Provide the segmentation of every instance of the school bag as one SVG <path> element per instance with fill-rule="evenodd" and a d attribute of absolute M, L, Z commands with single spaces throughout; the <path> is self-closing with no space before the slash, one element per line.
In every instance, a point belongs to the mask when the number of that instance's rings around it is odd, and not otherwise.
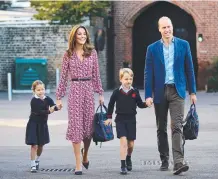
<path fill-rule="evenodd" d="M 184 122 L 185 124 L 183 126 L 183 133 L 185 140 L 192 140 L 197 139 L 199 130 L 199 120 L 198 115 L 197 113 L 195 104 L 192 104 L 188 113 Z"/>
<path fill-rule="evenodd" d="M 107 109 L 105 105 L 99 105 L 94 116 L 93 127 L 93 143 L 94 141 L 97 146 L 98 142 L 106 142 L 114 139 L 113 128 L 112 130 L 112 125 L 106 125 L 105 126 L 104 121 L 107 120 Z M 100 111 L 97 110 L 101 109 L 100 110 Z M 104 112 L 103 110 L 104 107 Z"/>

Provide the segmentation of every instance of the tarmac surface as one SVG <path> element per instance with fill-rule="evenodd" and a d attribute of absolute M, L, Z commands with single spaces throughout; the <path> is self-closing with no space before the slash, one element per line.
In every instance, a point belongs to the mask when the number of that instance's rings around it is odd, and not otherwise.
<path fill-rule="evenodd" d="M 58 179 L 85 178 L 89 179 L 100 178 L 108 179 L 113 178 L 119 179 L 120 178 L 167 179 L 175 178 L 190 179 L 218 179 L 218 93 L 213 93 L 197 92 L 198 101 L 196 106 L 200 122 L 200 128 L 198 140 L 186 141 L 185 148 L 185 160 L 190 166 L 189 171 L 178 176 L 172 175 L 172 154 L 170 157 L 171 164 L 169 170 L 164 172 L 159 171 L 160 163 L 159 154 L 157 148 L 156 128 L 155 121 L 154 108 L 138 109 L 137 120 L 137 138 L 135 142 L 135 148 L 132 156 L 133 166 L 133 171 L 124 176 L 119 174 L 120 169 L 119 148 L 119 140 L 115 138 L 113 141 L 103 143 L 101 148 L 93 143 L 91 145 L 89 155 L 90 166 L 89 170 L 83 169 L 83 176 L 74 176 L 72 169 L 76 166 L 71 143 L 65 139 L 67 124 L 67 108 L 66 97 L 63 99 L 64 107 L 61 111 L 56 112 L 50 115 L 48 124 L 49 126 L 51 142 L 45 146 L 44 151 L 40 159 L 40 171 L 35 174 L 30 173 L 30 147 L 26 145 L 24 141 L 25 137 L 25 129 L 29 115 L 31 94 L 13 94 L 13 100 L 8 102 L 7 93 L 1 91 L 0 96 L 0 179 Z M 104 93 L 105 101 L 107 105 L 112 91 L 108 91 Z M 190 108 L 189 98 L 187 96 L 185 110 L 185 116 Z M 171 137 L 170 128 L 168 128 L 168 133 L 171 155 Z M 96 95 L 96 109 L 98 105 L 98 99 Z M 140 91 L 142 98 L 144 97 L 143 91 Z M 53 92 L 50 96 L 55 99 Z M 170 118 L 168 121 L 170 127 Z M 114 133 L 116 137 L 115 129 Z"/>

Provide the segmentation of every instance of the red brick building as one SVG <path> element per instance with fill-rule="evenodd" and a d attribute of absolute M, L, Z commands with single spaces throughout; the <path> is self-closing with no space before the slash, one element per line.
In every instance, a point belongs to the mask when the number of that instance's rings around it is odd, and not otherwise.
<path fill-rule="evenodd" d="M 147 46 L 155 41 L 160 39 L 160 35 L 158 31 L 157 22 L 160 17 L 165 16 L 171 18 L 174 28 L 174 35 L 189 41 L 192 53 L 198 85 L 198 89 L 204 89 L 206 84 L 207 78 L 206 69 L 214 57 L 218 56 L 218 2 L 213 1 L 114 1 L 112 12 L 114 19 L 114 33 L 115 37 L 114 42 L 115 47 L 114 52 L 115 64 L 114 77 L 117 85 L 119 83 L 118 78 L 118 71 L 124 62 L 129 62 L 135 74 L 135 85 L 141 88 L 143 87 L 144 71 L 145 58 Z M 202 42 L 199 38 L 203 38 Z"/>

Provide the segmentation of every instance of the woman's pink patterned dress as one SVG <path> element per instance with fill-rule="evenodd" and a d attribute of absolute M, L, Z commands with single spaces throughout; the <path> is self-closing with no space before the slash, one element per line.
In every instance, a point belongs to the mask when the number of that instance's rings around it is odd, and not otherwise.
<path fill-rule="evenodd" d="M 62 65 L 62 69 L 60 81 L 56 94 L 57 99 L 61 99 L 66 93 L 67 83 L 69 79 L 78 78 L 84 78 L 91 77 L 91 80 L 87 81 L 70 81 L 70 85 L 68 97 L 68 116 L 69 118 L 68 123 L 68 127 L 66 137 L 66 139 L 71 141 L 75 143 L 81 142 L 83 139 L 92 137 L 92 130 L 94 111 L 94 92 L 101 94 L 103 93 L 99 71 L 98 59 L 97 55 L 96 50 L 93 50 L 90 56 L 86 58 L 82 61 L 78 58 L 75 52 L 73 53 L 71 57 L 68 57 L 67 53 L 64 54 Z"/>

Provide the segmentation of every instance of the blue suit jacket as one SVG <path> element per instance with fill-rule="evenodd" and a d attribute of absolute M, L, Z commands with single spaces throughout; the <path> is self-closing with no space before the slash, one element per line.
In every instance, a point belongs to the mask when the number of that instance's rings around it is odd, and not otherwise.
<path fill-rule="evenodd" d="M 163 45 L 160 40 L 148 46 L 146 55 L 145 64 L 145 69 L 144 73 L 145 77 L 145 99 L 154 95 L 154 103 L 160 103 L 164 96 L 165 73 L 165 67 L 163 51 Z M 194 73 L 193 64 L 189 43 L 187 41 L 174 37 L 174 74 L 174 82 L 179 96 L 184 99 L 186 95 L 186 84 L 188 85 L 189 93 L 196 93 L 196 85 Z"/>

